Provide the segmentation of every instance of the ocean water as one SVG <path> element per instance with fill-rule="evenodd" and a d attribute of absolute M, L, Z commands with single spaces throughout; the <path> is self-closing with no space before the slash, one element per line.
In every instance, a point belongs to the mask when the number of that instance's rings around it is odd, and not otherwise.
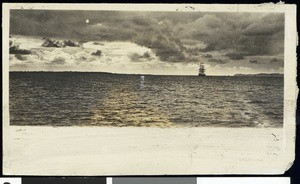
<path fill-rule="evenodd" d="M 143 127 L 202 127 L 206 126 L 213 127 L 283 127 L 283 77 L 227 77 L 209 76 L 205 77 L 189 76 L 154 76 L 124 75 L 97 73 L 57 72 L 10 72 L 9 91 L 10 125 L 83 126 L 107 126 L 124 127 L 128 126 Z"/>

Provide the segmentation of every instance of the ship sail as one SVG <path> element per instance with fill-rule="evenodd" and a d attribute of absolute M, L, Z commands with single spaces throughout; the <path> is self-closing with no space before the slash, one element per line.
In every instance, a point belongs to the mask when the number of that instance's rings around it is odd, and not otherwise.
<path fill-rule="evenodd" d="M 206 76 L 205 72 L 205 68 L 203 64 L 199 64 L 199 69 L 198 76 Z"/>

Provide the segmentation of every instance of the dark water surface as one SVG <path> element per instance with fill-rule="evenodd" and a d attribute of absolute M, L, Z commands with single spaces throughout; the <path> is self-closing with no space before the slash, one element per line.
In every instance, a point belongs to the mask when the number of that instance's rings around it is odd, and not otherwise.
<path fill-rule="evenodd" d="M 228 127 L 281 127 L 283 123 L 283 77 L 216 77 L 210 76 L 206 77 L 180 76 L 145 76 L 143 81 L 139 75 L 123 75 L 96 73 L 62 72 L 10 72 L 10 125 L 42 125 L 65 126 L 77 125 L 82 126 L 90 125 L 107 126 L 143 126 L 170 127 L 174 126 L 185 127 L 211 126 Z"/>

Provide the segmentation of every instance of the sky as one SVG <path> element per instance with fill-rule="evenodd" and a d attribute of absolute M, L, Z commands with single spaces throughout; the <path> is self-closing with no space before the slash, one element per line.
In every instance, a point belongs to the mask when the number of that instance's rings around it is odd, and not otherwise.
<path fill-rule="evenodd" d="M 257 13 L 187 12 L 98 11 L 58 10 L 10 10 L 10 71 L 93 71 L 134 74 L 192 75 L 196 75 L 198 71 L 198 66 L 201 61 L 205 66 L 207 75 L 225 75 L 263 73 L 283 73 L 284 60 L 284 13 Z"/>

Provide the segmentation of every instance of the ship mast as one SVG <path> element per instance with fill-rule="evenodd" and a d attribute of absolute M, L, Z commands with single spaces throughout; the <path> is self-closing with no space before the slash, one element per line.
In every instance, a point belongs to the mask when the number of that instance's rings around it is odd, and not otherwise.
<path fill-rule="evenodd" d="M 205 71 L 205 69 L 204 64 L 200 63 L 199 66 L 199 71 L 198 76 L 206 76 Z"/>

